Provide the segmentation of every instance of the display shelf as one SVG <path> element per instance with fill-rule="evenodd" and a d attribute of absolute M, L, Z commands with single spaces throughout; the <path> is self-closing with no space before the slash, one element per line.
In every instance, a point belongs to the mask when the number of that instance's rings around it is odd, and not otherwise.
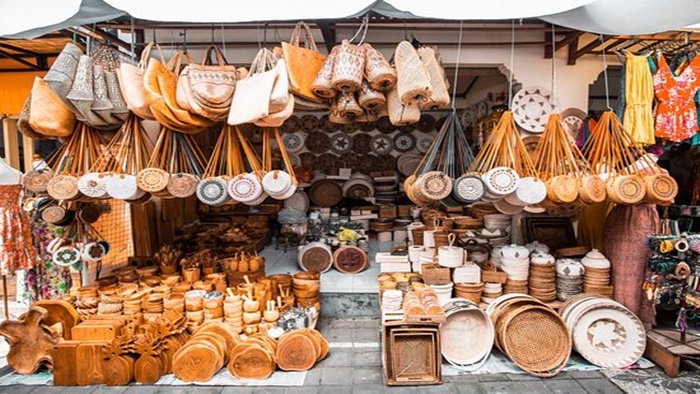
<path fill-rule="evenodd" d="M 648 358 L 661 367 L 668 376 L 674 378 L 679 375 L 680 363 L 682 359 L 700 360 L 700 336 L 686 332 L 684 336 L 680 331 L 672 329 L 655 329 L 647 332 L 647 347 L 644 356 Z"/>

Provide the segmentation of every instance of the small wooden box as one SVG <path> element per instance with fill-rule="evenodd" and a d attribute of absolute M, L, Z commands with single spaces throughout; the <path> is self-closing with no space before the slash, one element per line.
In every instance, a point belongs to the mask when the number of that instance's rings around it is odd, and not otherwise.
<path fill-rule="evenodd" d="M 53 349 L 53 384 L 56 386 L 74 386 L 78 385 L 78 370 L 77 348 L 83 341 L 65 340 L 56 344 Z"/>
<path fill-rule="evenodd" d="M 395 219 L 397 216 L 397 207 L 395 206 L 380 206 L 379 209 L 379 218 L 390 219 Z"/>

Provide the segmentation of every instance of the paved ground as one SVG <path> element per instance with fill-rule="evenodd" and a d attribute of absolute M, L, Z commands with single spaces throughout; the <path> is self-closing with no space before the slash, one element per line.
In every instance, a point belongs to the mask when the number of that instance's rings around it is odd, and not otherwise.
<path fill-rule="evenodd" d="M 329 357 L 318 364 L 308 373 L 303 387 L 264 387 L 142 386 L 110 387 L 98 386 L 88 387 L 58 388 L 43 386 L 20 386 L 0 387 L 0 393 L 24 394 L 81 393 L 136 393 L 140 394 L 161 393 L 173 394 L 188 393 L 206 394 L 223 393 L 325 393 L 334 394 L 357 393 L 509 393 L 613 394 L 625 392 L 613 382 L 627 379 L 635 382 L 634 389 L 627 392 L 648 394 L 670 392 L 683 393 L 700 392 L 700 375 L 693 371 L 685 373 L 683 379 L 669 379 L 657 368 L 622 373 L 613 379 L 608 378 L 603 372 L 577 372 L 563 373 L 551 379 L 541 379 L 522 374 L 505 374 L 444 377 L 444 383 L 439 386 L 411 387 L 388 387 L 384 385 L 380 364 L 380 354 L 377 321 L 366 319 L 333 319 L 320 322 L 320 328 L 324 336 L 333 344 L 340 346 L 332 347 Z"/>

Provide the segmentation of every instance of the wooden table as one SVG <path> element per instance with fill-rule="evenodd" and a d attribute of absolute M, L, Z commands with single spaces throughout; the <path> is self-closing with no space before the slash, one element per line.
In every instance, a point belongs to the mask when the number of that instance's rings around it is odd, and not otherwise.
<path fill-rule="evenodd" d="M 686 333 L 684 344 L 682 341 L 680 331 L 673 329 L 655 329 L 647 332 L 647 345 L 644 356 L 648 358 L 661 367 L 668 376 L 673 378 L 677 377 L 679 373 L 680 361 L 684 358 L 689 359 L 700 360 L 700 335 Z"/>

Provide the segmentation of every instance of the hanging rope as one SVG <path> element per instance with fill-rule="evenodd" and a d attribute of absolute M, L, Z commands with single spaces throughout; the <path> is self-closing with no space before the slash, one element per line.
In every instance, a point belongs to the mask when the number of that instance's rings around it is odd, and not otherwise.
<path fill-rule="evenodd" d="M 603 44 L 602 52 L 604 69 L 604 76 L 605 94 L 606 106 L 608 110 L 613 111 L 613 110 L 610 104 L 609 83 L 608 78 L 607 61 L 605 47 Z M 599 37 L 601 44 L 605 43 L 602 33 Z"/>
<path fill-rule="evenodd" d="M 463 35 L 463 20 L 460 20 L 460 27 L 459 32 L 456 62 L 454 80 L 453 84 L 452 101 L 452 108 L 453 112 L 457 112 L 456 111 L 455 103 L 456 99 L 457 81 L 460 62 L 461 62 L 461 50 Z"/>
<path fill-rule="evenodd" d="M 509 78 L 508 101 L 508 106 L 509 110 L 512 110 L 512 102 L 513 80 L 514 59 L 515 39 L 515 21 L 513 18 L 511 25 L 511 44 L 510 57 Z"/>

